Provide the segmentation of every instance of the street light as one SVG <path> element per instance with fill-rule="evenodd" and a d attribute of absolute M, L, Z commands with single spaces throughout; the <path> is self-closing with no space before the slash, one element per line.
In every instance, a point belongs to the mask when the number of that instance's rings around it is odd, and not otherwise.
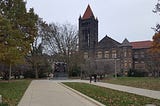
<path fill-rule="evenodd" d="M 120 59 L 116 59 L 115 57 L 114 61 L 115 59 L 115 78 L 117 78 L 117 60 L 121 60 Z"/>
<path fill-rule="evenodd" d="M 117 74 L 116 65 L 116 58 L 115 60 L 115 78 L 117 78 Z"/>

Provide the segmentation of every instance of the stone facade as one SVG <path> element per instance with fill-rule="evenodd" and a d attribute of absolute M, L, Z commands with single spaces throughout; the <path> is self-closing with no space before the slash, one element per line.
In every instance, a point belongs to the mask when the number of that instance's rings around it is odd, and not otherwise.
<path fill-rule="evenodd" d="M 120 43 L 117 41 L 106 35 L 103 39 L 98 42 L 98 19 L 96 18 L 95 17 L 89 5 L 88 6 L 82 18 L 80 15 L 79 20 L 79 51 L 83 53 L 85 60 L 88 61 L 90 69 L 97 71 L 95 72 L 106 73 L 115 73 L 123 72 L 124 74 L 128 72 L 129 69 L 142 69 L 146 70 L 145 57 L 147 55 L 147 51 L 150 47 L 151 45 L 151 41 L 130 42 L 126 39 L 121 43 Z"/>

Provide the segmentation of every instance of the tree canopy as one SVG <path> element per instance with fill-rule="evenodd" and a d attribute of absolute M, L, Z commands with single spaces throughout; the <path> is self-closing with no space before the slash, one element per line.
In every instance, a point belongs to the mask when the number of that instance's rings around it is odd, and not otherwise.
<path fill-rule="evenodd" d="M 155 33 L 153 37 L 152 50 L 152 52 L 158 54 L 156 55 L 160 55 L 160 24 L 157 24 L 155 28 L 154 27 Z M 160 5 L 159 0 L 157 1 L 159 2 L 155 5 L 155 10 L 154 8 L 153 12 L 159 14 L 160 12 Z"/>
<path fill-rule="evenodd" d="M 155 35 L 154 33 L 152 40 L 153 38 L 152 46 L 150 50 L 149 49 L 150 57 L 149 55 L 150 61 L 148 61 L 149 72 L 150 70 L 155 77 L 159 77 L 160 73 L 160 24 L 157 24 L 155 28 L 153 28 L 155 32 Z M 153 12 L 159 15 L 160 11 L 160 5 L 159 0 L 158 0 L 157 4 L 156 4 L 154 9 Z"/>
<path fill-rule="evenodd" d="M 35 35 L 36 37 L 37 32 L 36 21 L 37 23 L 38 16 L 35 14 L 33 9 L 30 9 L 27 13 L 26 6 L 25 8 L 26 4 L 23 0 L 1 0 L 0 3 L 0 43 L 0 49 L 1 47 L 0 56 L 0 60 L 6 63 L 13 64 L 15 64 L 23 58 L 31 49 L 31 44 L 34 40 Z"/>

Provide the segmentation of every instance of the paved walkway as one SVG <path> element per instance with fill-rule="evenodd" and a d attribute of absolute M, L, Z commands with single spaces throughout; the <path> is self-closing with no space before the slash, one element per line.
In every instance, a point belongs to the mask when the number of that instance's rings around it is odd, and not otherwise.
<path fill-rule="evenodd" d="M 18 106 L 95 106 L 100 105 L 98 106 L 103 106 L 103 104 L 100 104 L 100 103 L 82 95 L 75 91 L 67 88 L 62 85 L 61 82 L 80 82 L 89 83 L 89 81 L 85 80 L 35 80 L 33 81 L 32 81 L 29 87 L 26 91 Z M 156 99 L 160 99 L 160 91 L 156 91 L 143 89 L 131 87 L 119 85 L 105 83 L 99 82 L 92 82 L 91 84 L 108 88 L 126 92 L 144 96 Z"/>
<path fill-rule="evenodd" d="M 93 102 L 92 102 L 85 98 L 70 90 L 58 83 L 58 81 L 48 80 L 35 80 L 33 81 L 32 81 L 29 87 L 26 91 L 18 106 L 98 106 Z"/>
<path fill-rule="evenodd" d="M 135 94 L 148 97 L 156 99 L 160 99 L 160 91 L 149 90 L 145 89 L 137 88 L 126 86 L 112 84 L 99 82 L 98 83 L 94 83 L 92 84 L 96 85 L 108 88 L 112 89 L 126 92 Z"/>
<path fill-rule="evenodd" d="M 98 82 L 93 82 L 93 80 L 91 84 L 99 86 L 108 88 L 112 89 L 126 92 L 135 94 L 144 96 L 156 99 L 160 99 L 160 91 L 157 91 L 144 89 L 132 87 L 119 85 L 106 83 Z M 85 80 L 72 80 L 68 82 L 80 82 L 89 83 L 89 81 Z M 67 82 L 69 81 L 65 80 L 63 81 Z"/>

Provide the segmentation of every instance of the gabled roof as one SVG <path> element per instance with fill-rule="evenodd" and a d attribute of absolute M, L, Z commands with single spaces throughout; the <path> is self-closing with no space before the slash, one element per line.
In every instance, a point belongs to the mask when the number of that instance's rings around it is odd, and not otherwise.
<path fill-rule="evenodd" d="M 90 7 L 90 6 L 89 4 L 82 18 L 83 19 L 87 19 L 93 17 L 94 17 L 94 15 Z"/>
<path fill-rule="evenodd" d="M 150 48 L 152 45 L 152 41 L 148 40 L 147 41 L 143 41 L 131 42 L 129 43 L 131 44 L 133 49 L 139 49 L 146 48 Z"/>
<path fill-rule="evenodd" d="M 104 49 L 115 48 L 121 45 L 120 44 L 120 43 L 111 38 L 106 35 L 98 44 L 98 48 L 100 49 Z"/>
<path fill-rule="evenodd" d="M 121 45 L 121 46 L 125 47 L 130 46 L 132 46 L 129 41 L 125 38 Z"/>

